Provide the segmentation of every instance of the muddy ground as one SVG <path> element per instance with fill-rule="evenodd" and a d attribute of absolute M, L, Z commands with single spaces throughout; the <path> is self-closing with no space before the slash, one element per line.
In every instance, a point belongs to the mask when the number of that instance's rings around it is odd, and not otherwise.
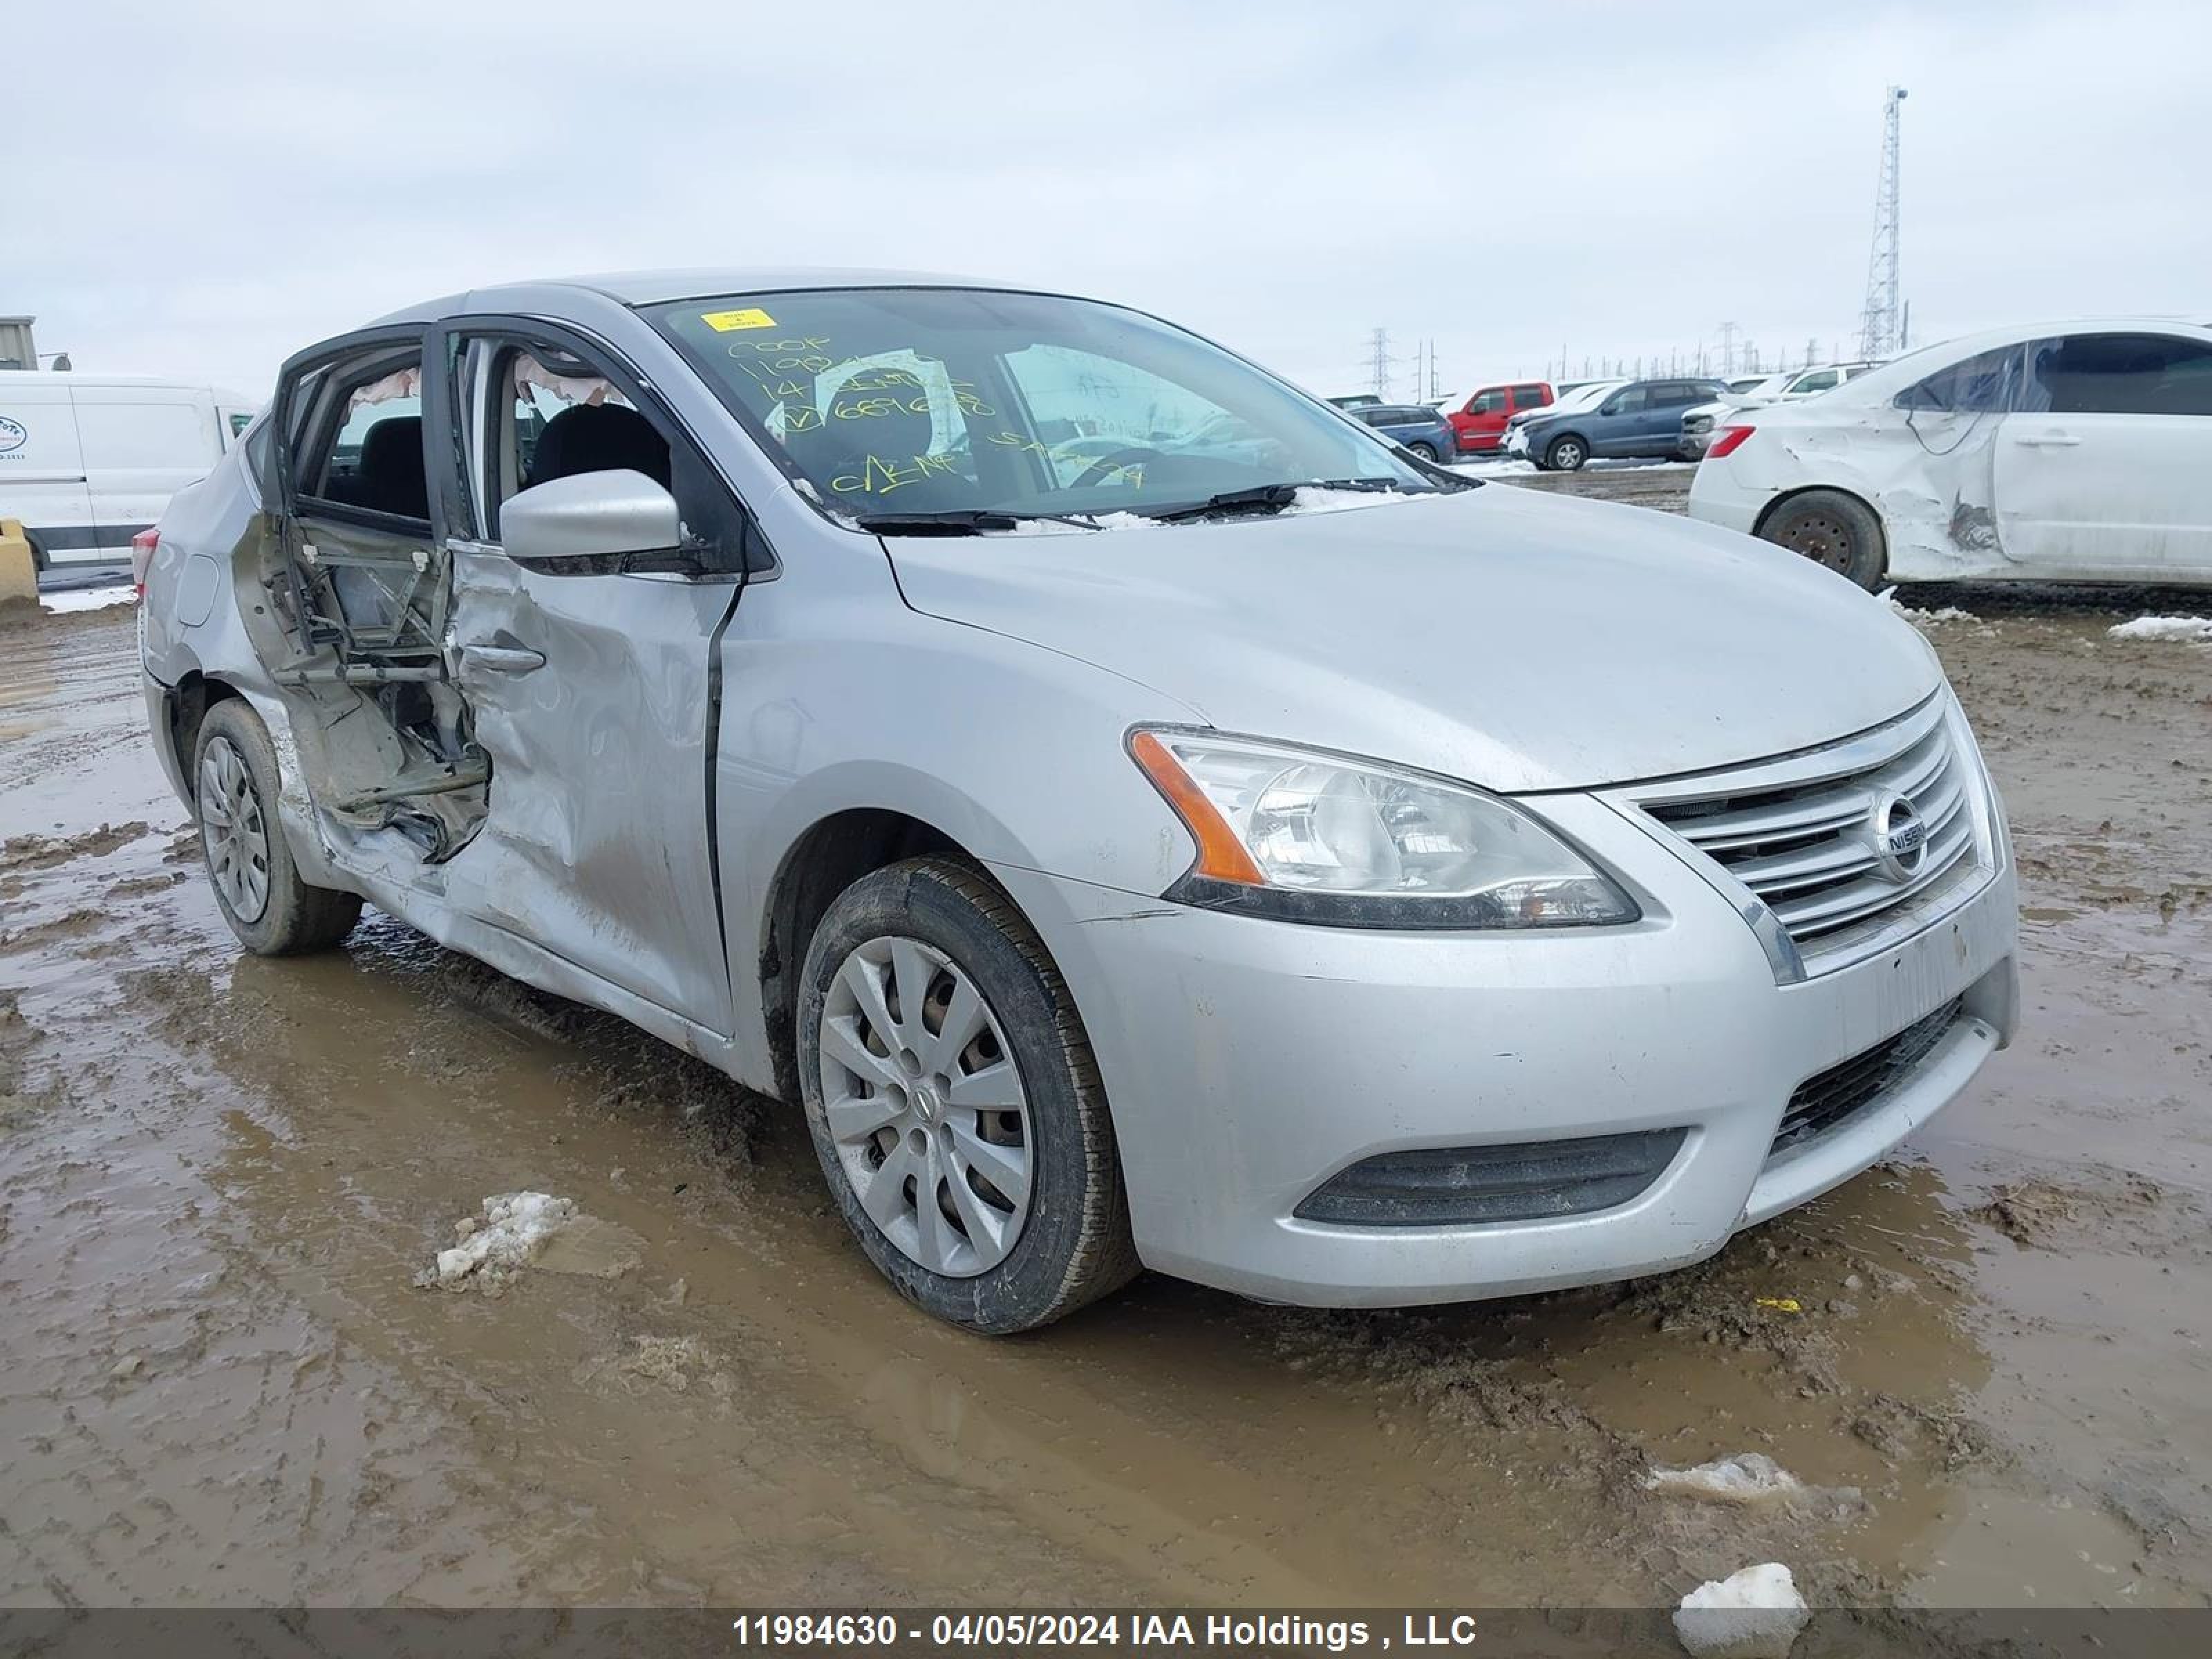
<path fill-rule="evenodd" d="M 532 994 L 372 913 L 342 954 L 283 963 L 241 957 L 215 914 L 192 837 L 143 738 L 128 608 L 0 630 L 0 1603 L 1030 1602 L 1655 1604 L 1754 1560 L 1784 1560 L 1816 1600 L 1932 1606 L 2204 1605 L 2212 1572 L 2212 650 L 2108 641 L 2107 625 L 2142 608 L 2212 613 L 2212 595 L 2005 594 L 1906 594 L 1983 618 L 1929 623 L 2009 799 L 2023 878 L 2026 1030 L 1959 1104 L 1887 1164 L 1692 1270 L 1635 1285 L 1439 1310 L 1368 1316 L 1272 1310 L 1155 1278 L 1035 1339 L 991 1343 L 930 1324 L 878 1281 L 829 1210 L 800 1126 L 626 1026 Z M 525 1272 L 496 1295 L 418 1288 L 416 1280 L 486 1195 L 528 1187 L 575 1199 L 613 1248 Z M 1645 1493 L 1646 1470 L 1757 1450 L 1807 1483 L 1789 1500 L 1742 1508 Z M 1666 501 L 1687 471 L 1576 484 Z"/>

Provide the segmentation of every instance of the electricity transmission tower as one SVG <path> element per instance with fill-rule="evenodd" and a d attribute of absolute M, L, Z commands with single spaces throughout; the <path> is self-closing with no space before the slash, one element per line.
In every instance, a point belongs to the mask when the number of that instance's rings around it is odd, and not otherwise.
<path fill-rule="evenodd" d="M 1902 346 L 1902 314 L 1899 293 L 1899 193 L 1900 106 L 1908 94 L 1905 88 L 1892 85 L 1886 91 L 1883 143 L 1860 346 L 1861 356 L 1873 361 L 1893 355 Z"/>
<path fill-rule="evenodd" d="M 1733 374 L 1735 369 L 1735 339 L 1738 331 L 1738 325 L 1733 321 L 1726 321 L 1720 325 L 1722 359 L 1722 372 L 1724 376 Z"/>
<path fill-rule="evenodd" d="M 1372 331 L 1370 337 L 1371 389 L 1377 397 L 1387 398 L 1389 394 L 1389 376 L 1392 362 L 1387 328 L 1378 327 Z"/>

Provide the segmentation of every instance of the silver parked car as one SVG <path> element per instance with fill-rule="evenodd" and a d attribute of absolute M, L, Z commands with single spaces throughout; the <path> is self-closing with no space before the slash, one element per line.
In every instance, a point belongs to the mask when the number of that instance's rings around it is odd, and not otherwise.
<path fill-rule="evenodd" d="M 2002 814 L 1960 710 L 1919 635 L 1850 584 L 1773 546 L 1650 512 L 1479 484 L 1419 464 L 1359 423 L 1211 343 L 1124 307 L 912 276 L 723 271 L 529 283 L 427 303 L 297 355 L 240 449 L 166 512 L 145 572 L 144 683 L 155 744 L 198 820 L 220 907 L 248 949 L 276 955 L 337 944 L 368 902 L 529 983 L 612 1011 L 805 1113 L 828 1184 L 860 1244 L 900 1291 L 939 1316 L 990 1333 L 1042 1325 L 1152 1267 L 1267 1299 L 1341 1306 L 1440 1302 L 1615 1279 L 1683 1264 L 1864 1169 L 1955 1096 L 2014 1025 L 2014 892 Z"/>

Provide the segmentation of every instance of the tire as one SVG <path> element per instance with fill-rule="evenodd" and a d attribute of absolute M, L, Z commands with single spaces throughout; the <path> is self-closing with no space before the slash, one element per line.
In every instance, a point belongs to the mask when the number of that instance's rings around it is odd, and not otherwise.
<path fill-rule="evenodd" d="M 1814 489 L 1789 498 L 1770 514 L 1757 531 L 1759 536 L 1837 572 L 1870 592 L 1881 586 L 1886 565 L 1886 544 L 1879 518 L 1863 501 L 1837 490 Z"/>
<path fill-rule="evenodd" d="M 38 536 L 26 528 L 23 533 L 30 551 L 34 575 L 45 574 L 50 568 L 51 562 L 43 547 Z"/>
<path fill-rule="evenodd" d="M 860 878 L 831 903 L 806 951 L 798 1019 L 798 1064 L 807 1121 L 831 1196 L 866 1255 L 902 1296 L 939 1319 L 985 1334 L 1006 1334 L 1043 1326 L 1123 1285 L 1139 1272 L 1110 1117 L 1091 1050 L 1067 989 L 1036 935 L 1007 896 L 972 866 L 945 857 L 906 860 Z M 960 1031 L 975 1033 L 955 1052 L 929 1051 L 956 1010 L 967 1007 Z M 905 1018 L 909 1002 L 920 1007 L 919 1031 Z M 957 1100 L 963 1085 L 981 1108 Z"/>
<path fill-rule="evenodd" d="M 1553 439 L 1547 447 L 1542 461 L 1547 470 L 1573 471 L 1580 470 L 1589 458 L 1586 443 L 1579 435 L 1569 434 Z"/>
<path fill-rule="evenodd" d="M 1407 446 L 1409 452 L 1421 460 L 1433 464 L 1438 460 L 1437 453 L 1433 447 L 1425 442 L 1416 441 Z"/>
<path fill-rule="evenodd" d="M 310 885 L 300 876 L 275 815 L 280 774 L 274 746 L 261 720 L 245 700 L 229 696 L 212 705 L 201 724 L 195 744 L 191 770 L 204 860 L 221 913 L 242 945 L 258 956 L 284 956 L 324 950 L 336 945 L 356 924 L 363 905 L 359 895 Z"/>

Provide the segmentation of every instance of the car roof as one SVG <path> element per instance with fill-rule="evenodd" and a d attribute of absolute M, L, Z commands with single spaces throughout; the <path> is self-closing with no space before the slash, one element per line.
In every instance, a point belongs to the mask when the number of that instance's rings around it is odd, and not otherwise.
<path fill-rule="evenodd" d="M 543 296 L 546 290 L 568 289 L 637 307 L 689 299 L 763 293 L 857 288 L 916 287 L 979 288 L 1003 291 L 1046 293 L 1055 291 L 1012 281 L 893 269 L 791 266 L 720 266 L 591 274 L 503 282 L 422 302 L 381 317 L 369 326 L 435 319 L 463 312 L 497 310 L 506 295 Z"/>

